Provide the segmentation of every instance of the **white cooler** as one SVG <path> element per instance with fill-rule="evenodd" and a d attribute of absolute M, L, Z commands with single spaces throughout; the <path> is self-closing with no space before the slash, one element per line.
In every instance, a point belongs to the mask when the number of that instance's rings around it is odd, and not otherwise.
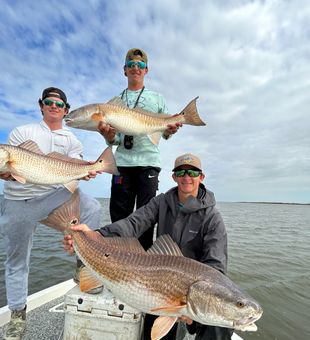
<path fill-rule="evenodd" d="M 65 296 L 64 305 L 65 317 L 64 334 L 63 339 L 68 340 L 140 340 L 142 332 L 144 314 L 119 301 L 105 288 L 101 294 L 93 294 L 82 293 L 77 285 L 69 291 Z"/>

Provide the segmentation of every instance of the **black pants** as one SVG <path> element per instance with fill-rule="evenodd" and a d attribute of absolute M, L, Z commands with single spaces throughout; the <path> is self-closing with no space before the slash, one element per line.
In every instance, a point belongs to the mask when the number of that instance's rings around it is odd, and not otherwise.
<path fill-rule="evenodd" d="M 118 167 L 120 174 L 119 176 L 113 175 L 111 188 L 110 211 L 111 222 L 114 222 L 127 217 L 132 213 L 136 203 L 136 209 L 137 209 L 146 204 L 155 196 L 158 189 L 158 179 L 160 168 L 154 167 Z M 138 239 L 144 248 L 144 249 L 148 249 L 152 244 L 154 228 L 150 228 Z"/>
<path fill-rule="evenodd" d="M 200 331 L 201 332 L 198 332 L 195 338 L 195 340 L 230 340 L 233 333 L 233 330 L 228 328 L 219 327 L 211 326 L 203 326 Z"/>
<path fill-rule="evenodd" d="M 203 325 L 196 322 L 195 322 L 191 325 L 187 325 L 187 328 L 190 334 L 195 334 L 196 332 L 195 340 L 231 340 L 231 337 L 233 333 L 233 329 L 228 328 L 205 325 Z"/>

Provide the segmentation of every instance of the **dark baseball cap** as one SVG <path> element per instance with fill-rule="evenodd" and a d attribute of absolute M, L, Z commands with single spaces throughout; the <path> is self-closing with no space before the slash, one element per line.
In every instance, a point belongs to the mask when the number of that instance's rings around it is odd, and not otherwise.
<path fill-rule="evenodd" d="M 129 50 L 126 55 L 125 62 L 126 63 L 131 60 L 135 59 L 139 59 L 147 64 L 148 62 L 147 54 L 142 50 L 138 48 L 133 48 Z"/>
<path fill-rule="evenodd" d="M 42 100 L 43 100 L 48 97 L 58 97 L 65 103 L 67 108 L 70 108 L 70 106 L 68 102 L 67 103 L 67 98 L 65 94 L 61 89 L 54 87 L 50 87 L 45 89 L 44 89 L 42 93 Z"/>

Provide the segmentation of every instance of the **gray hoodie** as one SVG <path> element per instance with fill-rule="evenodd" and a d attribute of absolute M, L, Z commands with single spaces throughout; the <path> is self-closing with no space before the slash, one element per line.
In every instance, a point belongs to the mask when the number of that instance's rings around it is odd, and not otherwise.
<path fill-rule="evenodd" d="M 178 198 L 178 188 L 174 187 L 164 194 L 161 194 L 151 199 L 149 203 L 134 212 L 126 218 L 113 223 L 104 227 L 99 230 L 103 236 L 139 237 L 149 228 L 153 226 L 157 223 L 157 236 L 167 234 L 178 244 L 184 256 L 188 257 L 207 264 L 211 266 L 225 274 L 227 269 L 227 236 L 225 226 L 222 218 L 215 206 L 216 204 L 215 198 L 213 193 L 205 188 L 201 183 L 197 197 L 190 196 L 186 201 L 184 205 L 180 205 Z"/>

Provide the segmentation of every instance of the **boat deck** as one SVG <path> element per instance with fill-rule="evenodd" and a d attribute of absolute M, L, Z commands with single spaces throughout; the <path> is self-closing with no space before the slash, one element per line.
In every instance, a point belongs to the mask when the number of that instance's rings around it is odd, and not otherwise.
<path fill-rule="evenodd" d="M 62 336 L 64 324 L 64 312 L 62 308 L 65 294 L 76 285 L 71 279 L 38 292 L 28 297 L 27 302 L 27 325 L 23 340 L 31 340 L 35 339 L 44 340 L 58 340 L 62 339 Z M 3 331 L 5 326 L 10 319 L 10 312 L 7 306 L 0 308 L 0 339 L 3 339 Z"/>
<path fill-rule="evenodd" d="M 42 340 L 58 340 L 62 339 L 63 330 L 64 324 L 64 315 L 62 307 L 59 308 L 59 312 L 50 312 L 51 309 L 58 305 L 63 303 L 65 297 L 60 297 L 49 302 L 27 313 L 27 326 L 26 331 L 23 337 L 23 340 L 31 340 L 35 339 Z M 0 328 L 0 339 L 2 339 L 4 326 Z"/>

